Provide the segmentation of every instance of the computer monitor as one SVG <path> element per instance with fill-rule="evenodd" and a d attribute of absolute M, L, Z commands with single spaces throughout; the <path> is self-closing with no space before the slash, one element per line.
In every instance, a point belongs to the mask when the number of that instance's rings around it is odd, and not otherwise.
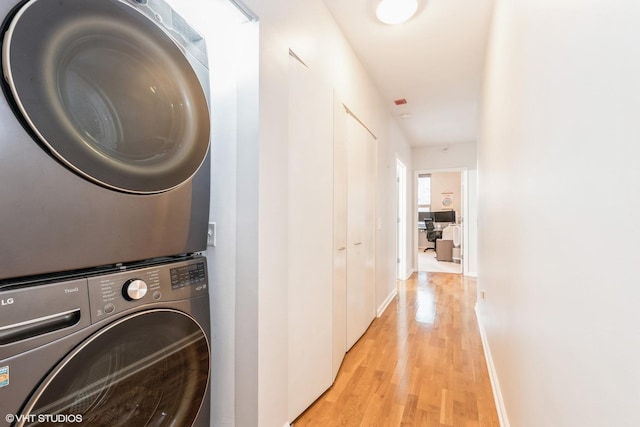
<path fill-rule="evenodd" d="M 434 222 L 439 223 L 455 223 L 456 221 L 455 215 L 455 211 L 451 210 L 452 211 L 443 211 L 433 212 L 433 218 Z"/>
<path fill-rule="evenodd" d="M 423 222 L 427 220 L 433 220 L 433 212 L 418 212 L 419 216 L 419 219 L 417 219 L 421 222 Z"/>

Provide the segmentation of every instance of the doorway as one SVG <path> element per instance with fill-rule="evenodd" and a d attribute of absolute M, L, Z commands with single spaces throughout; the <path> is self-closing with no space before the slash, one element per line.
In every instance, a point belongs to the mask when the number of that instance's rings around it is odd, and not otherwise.
<path fill-rule="evenodd" d="M 469 210 L 468 177 L 466 168 L 428 170 L 416 171 L 415 179 L 416 193 L 416 203 L 414 207 L 416 242 L 414 246 L 414 261 L 418 271 L 442 272 L 459 274 L 468 272 L 467 253 L 468 243 L 467 218 Z M 437 239 L 448 240 L 441 235 L 446 234 L 450 239 L 454 227 L 457 242 L 450 250 L 448 256 L 443 256 L 443 251 L 435 249 Z M 437 212 L 446 212 L 455 211 L 455 219 L 447 219 L 445 224 L 439 221 Z M 426 230 L 424 219 L 437 218 L 429 225 L 435 226 L 435 231 Z M 455 226 L 446 230 L 450 225 Z M 448 241 L 442 248 L 447 246 Z"/>
<path fill-rule="evenodd" d="M 406 224 L 407 214 L 407 173 L 406 166 L 397 158 L 396 180 L 397 184 L 396 192 L 397 196 L 397 236 L 396 243 L 397 265 L 396 277 L 401 280 L 405 280 L 407 277 L 407 228 Z"/>

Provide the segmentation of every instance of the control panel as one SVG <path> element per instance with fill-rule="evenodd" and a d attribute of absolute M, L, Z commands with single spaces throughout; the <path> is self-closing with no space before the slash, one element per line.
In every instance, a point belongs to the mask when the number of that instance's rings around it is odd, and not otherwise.
<path fill-rule="evenodd" d="M 138 300 L 144 297 L 148 291 L 148 287 L 145 281 L 138 279 L 128 279 L 124 284 L 122 289 L 122 293 L 124 298 L 129 301 Z"/>
<path fill-rule="evenodd" d="M 164 301 L 173 301 L 192 298 L 199 295 L 206 295 L 208 291 L 208 284 L 205 258 L 196 258 L 196 259 L 155 266 L 88 278 L 89 298 L 92 322 L 100 321 L 117 313 L 147 304 L 160 303 Z"/>
<path fill-rule="evenodd" d="M 173 290 L 189 286 L 193 286 L 199 284 L 204 284 L 207 282 L 206 271 L 204 261 L 199 263 L 197 263 L 171 268 L 170 270 L 171 286 Z"/>

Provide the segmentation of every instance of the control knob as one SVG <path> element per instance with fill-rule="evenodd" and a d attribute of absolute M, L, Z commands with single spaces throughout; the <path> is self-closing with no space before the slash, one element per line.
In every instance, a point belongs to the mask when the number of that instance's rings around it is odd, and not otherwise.
<path fill-rule="evenodd" d="M 130 279 L 125 282 L 122 289 L 122 294 L 125 299 L 129 301 L 138 300 L 144 297 L 148 291 L 148 287 L 146 283 L 142 280 L 138 279 Z"/>

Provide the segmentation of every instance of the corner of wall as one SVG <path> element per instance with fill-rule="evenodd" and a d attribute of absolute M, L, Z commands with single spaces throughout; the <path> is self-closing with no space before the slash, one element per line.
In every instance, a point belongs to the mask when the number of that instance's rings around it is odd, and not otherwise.
<path fill-rule="evenodd" d="M 410 278 L 416 270 L 414 268 L 410 267 L 404 273 L 400 280 L 406 280 L 410 279 Z"/>
<path fill-rule="evenodd" d="M 379 307 L 377 310 L 377 316 L 379 319 L 386 309 L 396 296 L 398 292 L 397 291 L 397 287 L 391 291 L 387 297 Z"/>
<path fill-rule="evenodd" d="M 510 425 L 507 414 L 495 366 L 492 357 L 486 334 L 478 309 L 478 305 L 476 303 L 475 310 L 476 316 L 486 361 L 496 407 L 500 425 L 502 427 L 510 427 Z"/>

